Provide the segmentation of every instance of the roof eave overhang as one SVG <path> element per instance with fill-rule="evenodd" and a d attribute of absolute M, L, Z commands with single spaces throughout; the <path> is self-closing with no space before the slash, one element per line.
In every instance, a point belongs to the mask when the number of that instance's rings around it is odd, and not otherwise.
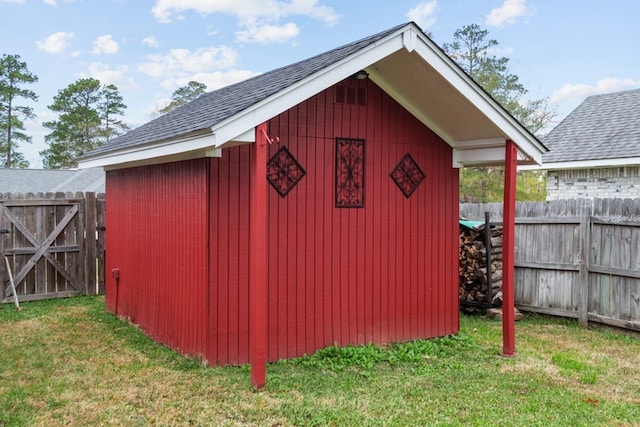
<path fill-rule="evenodd" d="M 250 143 L 255 140 L 254 127 L 272 118 L 361 70 L 369 69 L 371 78 L 377 83 L 372 65 L 401 49 L 416 53 L 434 68 L 473 105 L 484 113 L 487 119 L 494 123 L 499 132 L 489 145 L 477 140 L 455 140 L 446 129 L 440 127 L 407 100 L 396 94 L 389 88 L 381 87 L 417 118 L 429 127 L 454 149 L 454 167 L 491 165 L 504 163 L 504 149 L 507 138 L 513 140 L 519 148 L 519 164 L 540 164 L 545 147 L 499 105 L 470 78 L 463 71 L 413 24 L 409 24 L 394 33 L 323 69 L 205 130 L 200 135 L 174 139 L 141 147 L 132 148 L 86 158 L 80 161 L 80 168 L 93 167 L 117 168 L 143 164 L 158 163 L 219 154 L 221 149 L 239 144 Z"/>
<path fill-rule="evenodd" d="M 259 124 L 265 122 L 324 90 L 366 68 L 387 56 L 403 48 L 405 39 L 402 35 L 408 30 L 400 31 L 380 40 L 350 56 L 327 67 L 295 83 L 283 90 L 253 105 L 249 108 L 217 124 L 212 128 L 216 141 L 216 147 L 223 148 L 230 142 L 236 140 L 238 135 L 245 134 Z"/>
<path fill-rule="evenodd" d="M 199 155 L 204 151 L 219 153 L 221 149 L 237 145 L 254 142 L 253 130 L 258 124 L 263 123 L 338 82 L 345 79 L 368 66 L 403 47 L 402 38 L 395 34 L 382 39 L 342 61 L 320 70 L 312 75 L 293 84 L 281 91 L 224 120 L 208 129 L 203 130 L 204 135 L 195 140 L 189 137 L 172 139 L 161 143 L 153 143 L 145 147 L 139 147 L 88 157 L 79 161 L 79 168 L 102 167 L 109 169 L 182 160 L 186 153 L 190 153 L 190 157 Z"/>
<path fill-rule="evenodd" d="M 415 34 L 416 41 L 411 44 L 404 43 L 404 47 L 409 51 L 414 51 L 426 62 L 438 72 L 445 80 L 459 91 L 466 100 L 478 108 L 500 131 L 495 137 L 470 140 L 458 140 L 450 134 L 447 130 L 440 126 L 400 96 L 393 96 L 398 102 L 437 134 L 454 149 L 454 167 L 477 166 L 491 166 L 504 164 L 506 140 L 511 140 L 515 142 L 518 148 L 518 165 L 542 164 L 542 154 L 548 151 L 542 143 L 507 112 L 485 91 L 476 84 L 461 68 L 427 37 L 419 31 Z M 385 87 L 387 92 L 393 94 L 393 88 Z M 405 35 L 404 40 L 411 38 Z M 418 44 L 417 39 L 423 42 Z"/>
<path fill-rule="evenodd" d="M 288 88 L 217 125 L 212 130 L 216 137 L 216 146 L 222 148 L 237 135 L 253 128 L 256 124 L 264 122 L 338 82 L 343 80 L 361 70 L 368 70 L 370 78 L 419 120 L 431 129 L 454 149 L 454 167 L 477 166 L 490 166 L 504 164 L 506 139 L 510 139 L 515 142 L 518 148 L 518 165 L 541 164 L 542 154 L 548 151 L 541 142 L 521 125 L 467 75 L 443 52 L 414 25 L 409 25 L 400 30 L 347 58 L 293 85 Z M 374 64 L 401 49 L 416 53 L 439 72 L 446 80 L 459 90 L 467 100 L 483 111 L 488 120 L 492 121 L 500 131 L 500 135 L 491 141 L 491 146 L 485 145 L 486 140 L 456 140 L 445 130 L 432 121 L 406 99 L 394 92 L 392 87 L 377 79 Z"/>
<path fill-rule="evenodd" d="M 221 151 L 213 146 L 214 136 L 210 130 L 204 130 L 180 138 L 170 139 L 145 146 L 138 146 L 123 149 L 103 155 L 96 155 L 79 160 L 79 168 L 102 167 L 106 169 L 117 169 L 129 167 L 172 162 L 204 157 L 221 157 Z"/>
<path fill-rule="evenodd" d="M 469 141 L 464 141 L 457 144 L 458 148 L 454 148 L 453 153 L 453 166 L 457 168 L 466 167 L 478 167 L 499 166 L 504 165 L 506 158 L 506 148 L 505 146 L 506 140 L 502 138 L 496 138 L 494 139 L 488 139 Z M 538 165 L 540 161 L 541 156 L 533 157 L 526 153 L 518 146 L 517 160 L 519 165 Z"/>

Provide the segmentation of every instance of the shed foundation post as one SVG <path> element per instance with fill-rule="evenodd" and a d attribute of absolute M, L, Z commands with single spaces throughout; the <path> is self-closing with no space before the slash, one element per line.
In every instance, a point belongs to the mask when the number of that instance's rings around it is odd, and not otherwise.
<path fill-rule="evenodd" d="M 249 337 L 250 341 L 249 354 L 251 369 L 251 383 L 254 388 L 259 389 L 263 388 L 266 383 L 267 289 L 267 184 L 266 175 L 267 153 L 267 124 L 263 123 L 255 128 L 255 143 L 252 144 L 251 163 L 250 192 L 250 230 L 249 265 Z"/>
<path fill-rule="evenodd" d="M 515 357 L 515 308 L 514 287 L 515 273 L 514 275 L 515 237 L 516 176 L 517 166 L 517 147 L 513 141 L 507 139 L 505 150 L 505 172 L 503 208 L 503 287 L 502 291 L 503 295 L 503 315 L 502 319 L 503 325 L 503 347 L 501 355 L 509 357 Z"/>

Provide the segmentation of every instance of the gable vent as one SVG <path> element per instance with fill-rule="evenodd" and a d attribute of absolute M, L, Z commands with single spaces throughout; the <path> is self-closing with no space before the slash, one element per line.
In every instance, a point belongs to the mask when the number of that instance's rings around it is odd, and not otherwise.
<path fill-rule="evenodd" d="M 350 105 L 366 105 L 366 88 L 362 87 L 349 86 L 343 85 L 336 86 L 335 101 L 336 103 Z"/>

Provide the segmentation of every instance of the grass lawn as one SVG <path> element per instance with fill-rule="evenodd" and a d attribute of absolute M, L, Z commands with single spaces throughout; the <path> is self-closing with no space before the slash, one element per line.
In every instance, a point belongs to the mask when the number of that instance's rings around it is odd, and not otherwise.
<path fill-rule="evenodd" d="M 105 312 L 103 297 L 79 297 L 63 300 L 23 303 L 24 311 L 18 312 L 10 305 L 0 305 L 0 426 L 99 425 L 143 426 L 150 425 L 236 425 L 281 426 L 299 425 L 374 426 L 450 425 L 525 426 L 565 425 L 570 426 L 640 426 L 640 338 L 611 331 L 579 328 L 573 320 L 531 315 L 517 323 L 517 358 L 498 357 L 501 346 L 501 323 L 480 317 L 461 316 L 461 335 L 382 348 L 370 346 L 324 349 L 312 356 L 267 365 L 267 389 L 256 393 L 250 386 L 249 367 L 206 367 L 197 360 L 186 359 L 152 341 L 135 328 Z"/>

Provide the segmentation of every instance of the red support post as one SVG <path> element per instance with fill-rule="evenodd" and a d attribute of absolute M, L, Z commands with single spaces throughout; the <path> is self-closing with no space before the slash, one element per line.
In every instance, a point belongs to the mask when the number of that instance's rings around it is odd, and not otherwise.
<path fill-rule="evenodd" d="M 513 141 L 507 139 L 505 150 L 505 170 L 503 210 L 503 286 L 502 290 L 503 298 L 502 310 L 503 312 L 502 320 L 503 324 L 503 347 L 501 355 L 508 357 L 515 357 L 515 301 L 514 294 L 515 268 L 514 264 L 515 248 L 515 216 L 516 194 L 517 147 Z"/>
<path fill-rule="evenodd" d="M 267 153 L 267 123 L 262 123 L 255 128 L 255 143 L 252 144 L 251 163 L 250 202 L 249 286 L 249 329 L 250 342 L 249 355 L 251 370 L 251 383 L 254 388 L 261 389 L 266 385 L 267 319 L 267 227 L 267 184 L 266 175 Z"/>

